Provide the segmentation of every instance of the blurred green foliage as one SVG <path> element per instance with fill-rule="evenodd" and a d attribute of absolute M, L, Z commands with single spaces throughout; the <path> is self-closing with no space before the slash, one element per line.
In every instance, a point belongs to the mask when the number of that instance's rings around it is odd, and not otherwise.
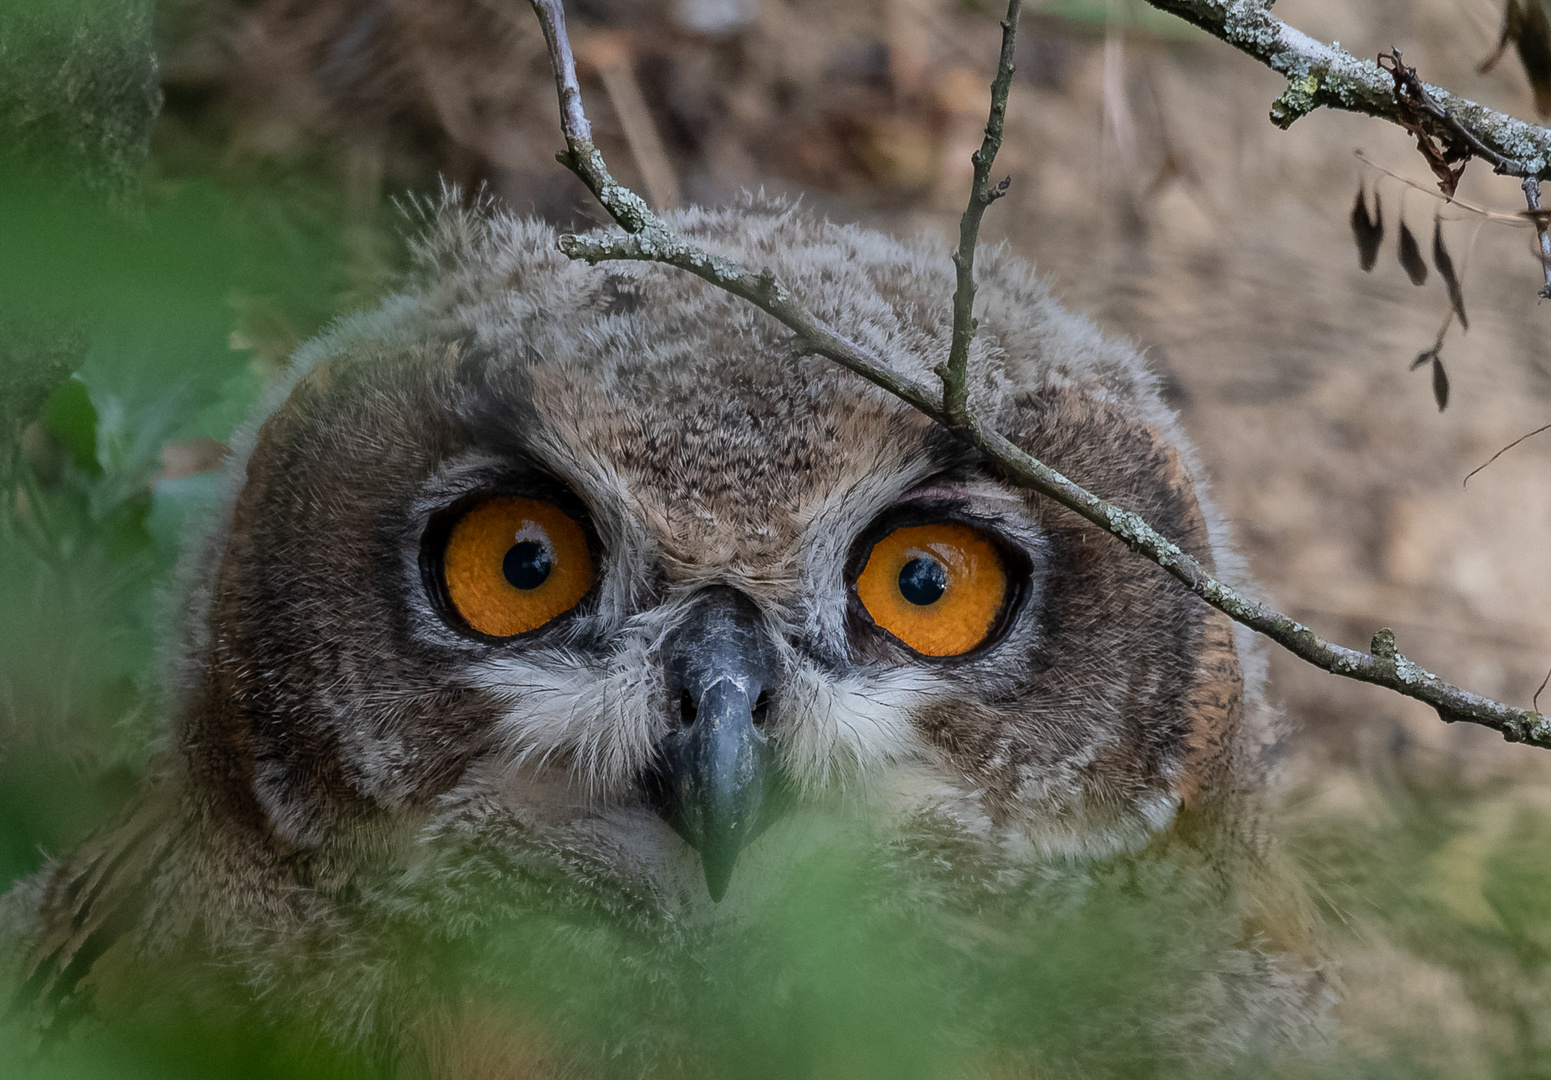
<path fill-rule="evenodd" d="M 217 118 L 190 111 L 167 117 L 153 134 L 147 10 L 129 3 L 7 3 L 0 11 L 0 124 L 10 135 L 0 177 L 0 629 L 0 888 L 38 869 L 46 852 L 64 852 L 126 799 L 166 723 L 156 645 L 168 635 L 165 600 L 180 542 L 219 490 L 216 472 L 169 468 L 169 451 L 226 441 L 291 348 L 337 312 L 370 301 L 394 280 L 399 228 L 387 201 L 365 215 L 348 206 L 340 166 L 325 153 L 283 161 L 230 159 Z M 429 984 L 450 980 L 535 1018 L 608 1075 L 927 1077 L 988 1074 L 1028 1054 L 1053 1075 L 1150 1077 L 1181 1074 L 1167 1022 L 1190 1000 L 1193 976 L 1222 952 L 1224 928 L 1187 880 L 1192 869 L 1163 861 L 1062 869 L 1016 882 L 962 880 L 907 844 L 866 849 L 838 835 L 729 925 L 690 931 L 613 917 L 580 918 L 551 881 L 501 896 L 470 888 L 445 936 L 424 941 L 414 896 L 395 895 L 374 909 L 384 942 L 413 946 Z M 1314 881 L 1353 1000 L 1341 1042 L 1292 1070 L 1294 1076 L 1551 1077 L 1551 814 L 1530 788 L 1461 781 L 1444 763 L 1398 754 L 1380 776 L 1354 772 L 1363 798 L 1332 804 L 1317 782 L 1291 814 L 1289 842 Z M 0 1045 L 0 1075 L 47 1078 L 376 1076 L 384 1064 L 341 1052 L 313 1031 L 266 1027 L 210 1007 L 154 1011 L 29 1060 Z M 448 852 L 471 874 L 489 854 Z M 1098 7 L 1062 4 L 1061 13 L 1098 18 Z"/>
<path fill-rule="evenodd" d="M 344 195 L 326 160 L 275 165 L 227 159 L 218 120 L 201 125 L 177 117 L 155 127 L 159 101 L 149 5 L 135 0 L 3 0 L 0 17 L 0 612 L 0 884 L 38 868 L 45 852 L 65 850 L 125 797 L 163 725 L 156 648 L 168 631 L 161 610 L 184 530 L 220 491 L 218 474 L 167 468 L 166 450 L 225 442 L 249 410 L 265 378 L 297 343 L 339 311 L 371 299 L 390 279 L 396 234 L 385 202 L 377 219 L 341 229 Z"/>

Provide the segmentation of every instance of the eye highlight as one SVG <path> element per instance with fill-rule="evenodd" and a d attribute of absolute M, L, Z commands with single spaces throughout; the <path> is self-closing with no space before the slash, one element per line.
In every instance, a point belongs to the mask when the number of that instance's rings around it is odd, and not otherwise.
<path fill-rule="evenodd" d="M 494 637 L 510 637 L 533 631 L 576 606 L 593 584 L 595 571 L 585 532 L 577 521 L 551 503 L 520 497 L 495 497 L 476 503 L 457 520 L 448 534 L 441 565 L 448 597 L 459 615 L 476 631 Z"/>
<path fill-rule="evenodd" d="M 921 655 L 939 657 L 963 655 L 984 642 L 996 625 L 1008 597 L 1009 575 L 999 546 L 975 528 L 956 522 L 939 523 L 896 528 L 875 543 L 855 583 L 856 595 L 875 624 Z"/>

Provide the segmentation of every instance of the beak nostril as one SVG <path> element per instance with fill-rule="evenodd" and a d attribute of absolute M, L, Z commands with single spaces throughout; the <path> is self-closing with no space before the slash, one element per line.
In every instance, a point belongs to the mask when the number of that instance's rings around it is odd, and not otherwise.
<path fill-rule="evenodd" d="M 697 713 L 697 705 L 688 690 L 681 690 L 680 701 L 680 713 L 681 725 L 686 728 L 694 724 Z"/>
<path fill-rule="evenodd" d="M 751 712 L 753 723 L 758 727 L 763 727 L 767 718 L 769 705 L 768 694 L 761 691 L 753 705 Z"/>

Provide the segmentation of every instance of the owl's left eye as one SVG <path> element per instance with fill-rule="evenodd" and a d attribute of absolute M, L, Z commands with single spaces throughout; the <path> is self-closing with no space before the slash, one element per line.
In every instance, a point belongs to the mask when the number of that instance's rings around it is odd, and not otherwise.
<path fill-rule="evenodd" d="M 493 637 L 510 637 L 536 630 L 576 606 L 591 588 L 596 572 L 585 531 L 578 521 L 552 503 L 521 497 L 491 497 L 473 505 L 456 520 L 448 533 L 441 561 L 446 595 L 459 616 L 475 631 Z"/>

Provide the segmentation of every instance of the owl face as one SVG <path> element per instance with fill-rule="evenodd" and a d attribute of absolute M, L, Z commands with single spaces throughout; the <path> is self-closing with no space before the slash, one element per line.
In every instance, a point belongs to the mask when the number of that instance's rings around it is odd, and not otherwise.
<path fill-rule="evenodd" d="M 670 268 L 631 264 L 593 268 L 565 261 L 543 225 L 446 210 L 421 243 L 422 287 L 342 324 L 299 354 L 296 375 L 241 453 L 230 521 L 209 549 L 209 594 L 194 623 L 182 740 L 195 777 L 233 777 L 274 835 L 298 849 L 336 844 L 363 820 L 415 818 L 481 787 L 567 820 L 625 815 L 677 836 L 719 899 L 741 850 L 790 805 L 856 793 L 885 807 L 932 805 L 980 829 L 1010 831 L 1041 852 L 1110 851 L 1140 845 L 1184 808 L 1205 807 L 1226 790 L 1245 692 L 1239 646 L 1227 623 L 1080 519 L 1003 481 L 946 431 L 825 360 L 795 356 L 781 328 L 752 308 Z M 1138 358 L 1059 309 L 1020 263 L 998 252 L 986 259 L 971 401 L 984 417 L 1036 455 L 1148 517 L 1209 565 L 1222 550 L 1193 482 L 1188 450 Z M 952 267 L 933 253 L 768 206 L 683 215 L 678 225 L 708 247 L 770 266 L 823 317 L 922 380 L 947 349 Z"/>

